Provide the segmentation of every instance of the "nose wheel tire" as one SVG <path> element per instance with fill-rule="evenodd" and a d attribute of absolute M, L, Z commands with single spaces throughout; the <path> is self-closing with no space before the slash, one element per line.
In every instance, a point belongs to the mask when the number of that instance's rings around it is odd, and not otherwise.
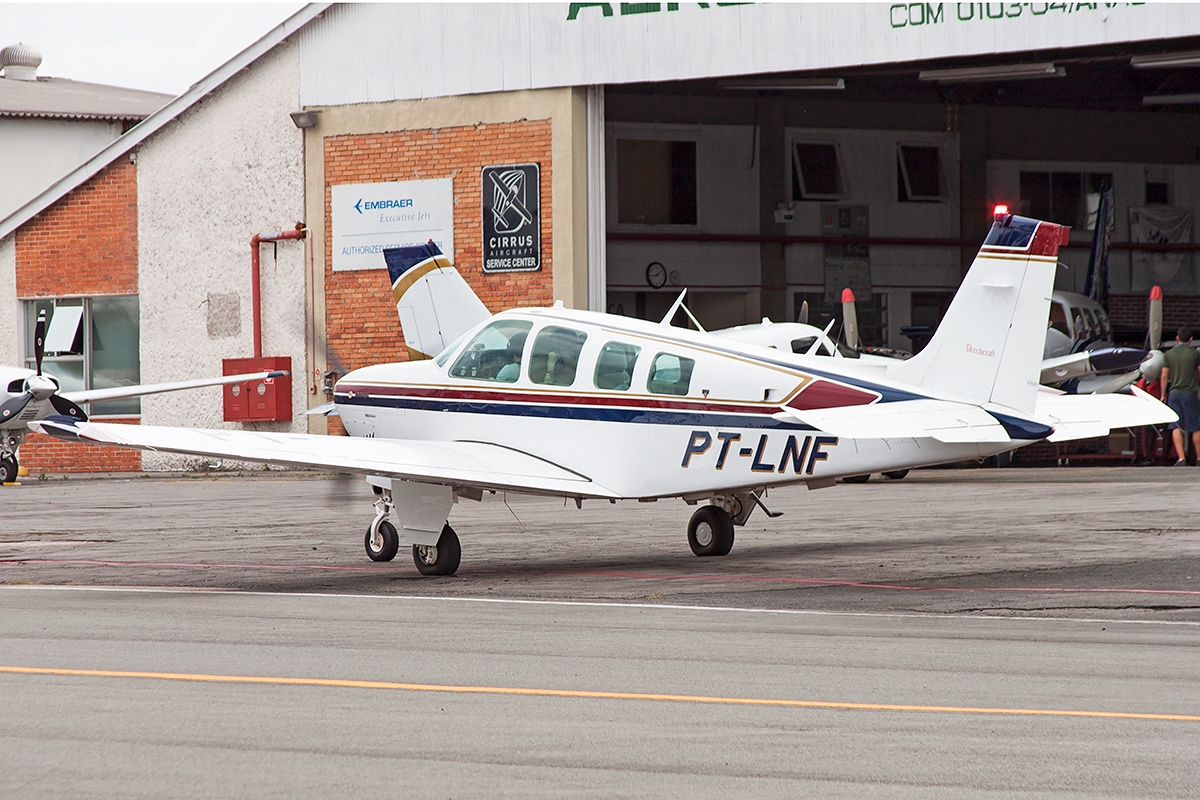
<path fill-rule="evenodd" d="M 15 458 L 5 456 L 0 459 L 0 484 L 8 483 L 16 481 L 18 473 L 18 464 Z"/>
<path fill-rule="evenodd" d="M 398 552 L 399 542 L 398 532 L 392 523 L 382 519 L 376 524 L 372 524 L 368 529 L 364 542 L 366 551 L 371 560 L 378 562 L 384 562 L 392 560 Z"/>
<path fill-rule="evenodd" d="M 724 510 L 716 506 L 703 506 L 693 514 L 689 523 L 687 535 L 689 545 L 695 555 L 703 557 L 712 556 L 723 556 L 729 554 L 734 542 L 734 529 L 732 519 Z"/>
<path fill-rule="evenodd" d="M 435 576 L 446 576 L 453 575 L 458 569 L 461 559 L 461 548 L 459 540 L 455 532 L 447 523 L 442 530 L 437 545 L 433 546 L 423 545 L 414 545 L 412 549 L 414 563 L 420 573 L 424 575 Z"/>

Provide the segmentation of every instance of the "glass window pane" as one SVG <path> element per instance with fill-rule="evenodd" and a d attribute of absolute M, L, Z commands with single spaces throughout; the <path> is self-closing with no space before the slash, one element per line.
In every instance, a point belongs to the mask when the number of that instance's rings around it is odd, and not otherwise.
<path fill-rule="evenodd" d="M 568 386 L 572 384 L 575 378 L 580 352 L 587 337 L 586 333 L 562 327 L 548 326 L 541 331 L 535 340 L 529 360 L 529 377 L 536 384 Z"/>
<path fill-rule="evenodd" d="M 624 391 L 630 388 L 631 378 L 641 347 L 617 342 L 609 342 L 601 349 L 594 375 L 594 384 L 598 389 Z"/>
<path fill-rule="evenodd" d="M 901 145 L 899 149 L 901 174 L 903 179 L 900 186 L 901 193 L 899 199 L 903 201 L 928 200 L 938 200 L 941 194 L 940 159 L 939 147 L 933 146 L 921 146 Z"/>
<path fill-rule="evenodd" d="M 511 383 L 517 380 L 526 337 L 532 326 L 532 322 L 517 320 L 500 320 L 489 325 L 476 336 L 456 361 L 450 371 L 450 376 L 455 377 Z"/>
<path fill-rule="evenodd" d="M 796 142 L 793 149 L 794 176 L 796 180 L 795 186 L 800 191 L 793 199 L 826 199 L 840 197 L 842 193 L 837 148 L 832 144 L 804 143 Z"/>
<path fill-rule="evenodd" d="M 687 395 L 689 388 L 691 375 L 695 364 L 693 359 L 666 353 L 657 354 L 652 363 L 648 379 L 647 388 L 651 393 L 678 395 Z"/>
<path fill-rule="evenodd" d="M 55 305 L 50 314 L 45 336 L 45 352 L 52 354 L 74 354 L 81 355 L 83 351 L 82 333 L 80 327 L 84 310 L 82 300 L 60 302 Z"/>
<path fill-rule="evenodd" d="M 91 389 L 100 389 L 136 385 L 140 383 L 139 316 L 139 302 L 137 296 L 93 298 L 89 299 L 90 307 Z M 140 398 L 130 398 L 92 404 L 90 414 L 95 415 L 135 415 L 140 413 Z"/>

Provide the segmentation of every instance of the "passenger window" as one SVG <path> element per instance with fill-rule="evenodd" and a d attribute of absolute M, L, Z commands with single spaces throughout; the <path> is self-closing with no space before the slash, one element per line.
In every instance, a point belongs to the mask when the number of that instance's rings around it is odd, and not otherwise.
<path fill-rule="evenodd" d="M 656 355 L 650 369 L 647 385 L 648 390 L 652 393 L 678 395 L 688 395 L 691 375 L 696 361 L 692 359 L 667 353 L 661 353 Z"/>
<path fill-rule="evenodd" d="M 517 320 L 502 320 L 489 325 L 479 333 L 454 364 L 450 371 L 450 376 L 455 377 L 511 383 L 516 381 L 519 375 L 523 349 L 532 322 Z"/>
<path fill-rule="evenodd" d="M 615 342 L 608 342 L 600 351 L 594 375 L 594 384 L 597 389 L 624 391 L 630 388 L 632 375 L 640 350 L 637 346 Z"/>
<path fill-rule="evenodd" d="M 1070 334 L 1066 311 L 1063 306 L 1057 303 L 1052 303 L 1050 310 L 1050 327 L 1069 337 Z"/>
<path fill-rule="evenodd" d="M 535 339 L 529 362 L 529 377 L 536 384 L 567 386 L 574 383 L 580 352 L 587 337 L 586 333 L 562 327 L 548 326 L 541 331 Z"/>

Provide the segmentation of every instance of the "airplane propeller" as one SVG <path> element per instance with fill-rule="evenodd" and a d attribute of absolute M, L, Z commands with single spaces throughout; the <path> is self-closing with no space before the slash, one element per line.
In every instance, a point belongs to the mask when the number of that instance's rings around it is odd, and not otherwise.
<path fill-rule="evenodd" d="M 803 324 L 808 324 L 809 320 L 809 308 L 807 300 L 803 301 L 797 318 L 797 322 Z"/>
<path fill-rule="evenodd" d="M 857 350 L 859 345 L 858 328 L 854 294 L 850 288 L 845 288 L 842 293 L 844 339 L 847 346 L 853 350 Z"/>
<path fill-rule="evenodd" d="M 57 383 L 42 375 L 42 367 L 45 351 L 46 313 L 44 309 L 39 314 L 35 326 L 34 346 L 36 370 L 35 375 L 26 379 L 24 392 L 0 404 L 0 422 L 4 422 L 20 414 L 33 399 L 43 400 L 48 399 L 58 413 L 80 421 L 87 421 L 87 416 L 77 404 L 57 394 Z"/>
<path fill-rule="evenodd" d="M 1163 313 L 1163 294 L 1161 288 L 1157 285 L 1152 287 L 1150 295 L 1148 336 L 1147 349 L 1152 350 L 1160 349 L 1162 341 Z"/>

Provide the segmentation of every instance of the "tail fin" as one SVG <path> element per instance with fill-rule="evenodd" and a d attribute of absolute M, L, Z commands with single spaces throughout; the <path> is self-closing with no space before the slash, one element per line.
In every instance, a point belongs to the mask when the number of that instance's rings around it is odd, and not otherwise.
<path fill-rule="evenodd" d="M 405 342 L 410 360 L 419 360 L 432 358 L 474 325 L 490 316 L 488 310 L 450 262 L 433 243 L 423 245 L 384 249 L 384 254 Z"/>
<path fill-rule="evenodd" d="M 974 404 L 994 403 L 1029 415 L 1035 412 L 1044 343 L 1059 246 L 1067 241 L 1068 227 L 1010 215 L 998 217 L 930 343 L 916 357 L 889 366 L 888 377 L 957 396 Z"/>

